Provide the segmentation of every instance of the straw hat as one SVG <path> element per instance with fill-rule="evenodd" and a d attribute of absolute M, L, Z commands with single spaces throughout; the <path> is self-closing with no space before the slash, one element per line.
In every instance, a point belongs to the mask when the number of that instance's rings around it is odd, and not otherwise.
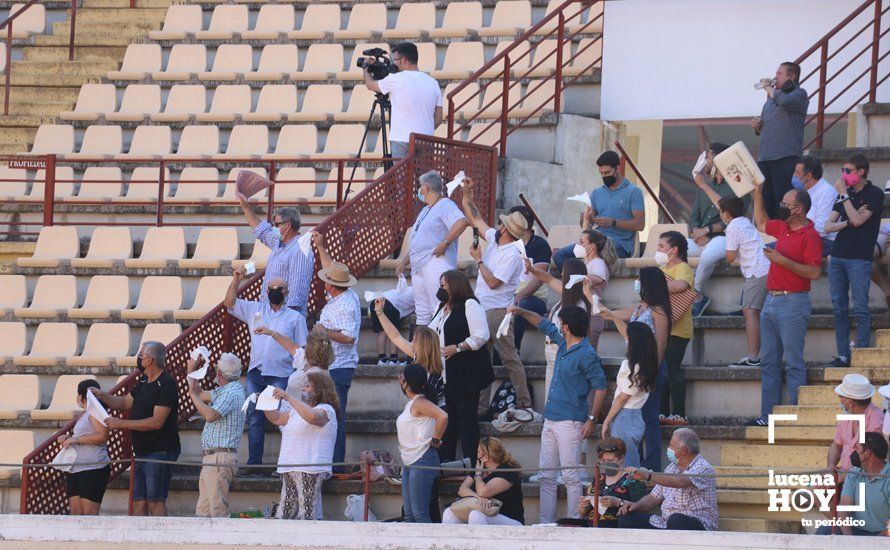
<path fill-rule="evenodd" d="M 339 262 L 332 262 L 327 269 L 321 269 L 318 273 L 318 277 L 323 281 L 329 284 L 340 287 L 350 287 L 357 284 L 357 279 L 351 275 L 347 266 Z"/>
<path fill-rule="evenodd" d="M 869 399 L 873 396 L 875 391 L 869 380 L 864 375 L 854 373 L 848 374 L 843 377 L 842 383 L 835 387 L 835 393 L 839 396 L 855 400 Z"/>
<path fill-rule="evenodd" d="M 499 218 L 501 222 L 507 230 L 514 238 L 518 239 L 522 238 L 524 231 L 528 229 L 527 221 L 524 216 L 518 212 L 514 212 L 509 215 L 500 215 Z"/>

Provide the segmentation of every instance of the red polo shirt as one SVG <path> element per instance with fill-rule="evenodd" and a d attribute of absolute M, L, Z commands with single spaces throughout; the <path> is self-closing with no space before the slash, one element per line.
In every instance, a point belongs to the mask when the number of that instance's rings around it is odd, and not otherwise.
<path fill-rule="evenodd" d="M 820 236 L 814 228 L 812 221 L 807 220 L 807 225 L 796 230 L 792 230 L 787 222 L 779 220 L 770 220 L 765 224 L 766 234 L 777 238 L 776 250 L 784 256 L 797 263 L 814 266 L 821 266 L 822 260 L 822 242 Z M 767 281 L 767 289 L 771 291 L 803 292 L 810 290 L 810 280 L 800 276 L 788 269 L 775 263 L 771 263 Z"/>

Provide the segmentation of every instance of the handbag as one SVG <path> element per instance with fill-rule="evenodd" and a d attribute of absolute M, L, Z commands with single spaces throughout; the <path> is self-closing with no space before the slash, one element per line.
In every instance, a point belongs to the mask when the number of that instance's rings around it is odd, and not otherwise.
<path fill-rule="evenodd" d="M 686 314 L 691 308 L 693 303 L 697 296 L 697 292 L 691 287 L 681 292 L 670 292 L 669 297 L 672 313 L 672 325 L 678 323 Z M 665 274 L 666 281 L 669 283 L 675 280 Z"/>
<path fill-rule="evenodd" d="M 489 509 L 485 510 L 482 509 L 480 498 L 473 496 L 468 496 L 457 499 L 451 504 L 449 508 L 454 515 L 464 523 L 468 522 L 469 513 L 474 510 L 480 511 L 487 516 L 494 516 L 498 514 L 502 504 L 502 502 L 496 499 L 490 499 L 491 505 Z"/>

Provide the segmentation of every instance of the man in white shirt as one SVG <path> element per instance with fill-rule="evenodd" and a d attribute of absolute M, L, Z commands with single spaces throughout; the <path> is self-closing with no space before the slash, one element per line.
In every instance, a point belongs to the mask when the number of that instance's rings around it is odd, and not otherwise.
<path fill-rule="evenodd" d="M 392 108 L 389 137 L 392 158 L 401 158 L 407 155 L 411 133 L 433 135 L 437 126 L 442 120 L 442 108 L 443 102 L 441 90 L 436 80 L 419 70 L 417 65 L 419 57 L 416 45 L 408 42 L 402 42 L 392 49 L 391 58 L 398 71 L 378 81 L 373 80 L 365 65 L 364 78 L 366 87 L 375 92 L 389 95 Z"/>
<path fill-rule="evenodd" d="M 500 216 L 501 225 L 498 229 L 489 227 L 483 218 L 474 202 L 474 182 L 468 177 L 463 184 L 463 207 L 470 224 L 479 230 L 480 236 L 489 243 L 484 255 L 479 247 L 471 247 L 470 253 L 476 263 L 478 270 L 475 292 L 476 298 L 485 310 L 491 338 L 488 346 L 497 350 L 503 364 L 507 370 L 516 395 L 516 408 L 531 408 L 531 398 L 528 390 L 524 368 L 516 347 L 512 320 L 505 334 L 498 337 L 498 330 L 507 314 L 507 307 L 514 305 L 514 295 L 524 269 L 522 257 L 524 253 L 523 235 L 528 228 L 526 220 L 519 212 Z M 482 391 L 478 411 L 484 415 L 489 408 L 492 385 Z"/>
<path fill-rule="evenodd" d="M 396 270 L 400 275 L 410 262 L 414 295 L 414 307 L 416 314 L 416 326 L 427 326 L 440 305 L 436 295 L 439 289 L 439 282 L 443 272 L 457 268 L 457 240 L 468 224 L 464 215 L 454 202 L 445 195 L 444 183 L 440 175 L 434 171 L 430 171 L 420 176 L 417 196 L 425 205 L 418 215 L 414 225 L 408 253 L 401 260 Z"/>
<path fill-rule="evenodd" d="M 807 218 L 813 221 L 815 230 L 819 233 L 823 244 L 823 257 L 829 256 L 832 250 L 835 234 L 825 232 L 825 225 L 834 207 L 838 194 L 834 187 L 823 178 L 823 168 L 819 159 L 806 155 L 798 159 L 792 179 L 792 185 L 796 188 L 804 188 L 810 196 L 812 205 L 807 214 Z"/>

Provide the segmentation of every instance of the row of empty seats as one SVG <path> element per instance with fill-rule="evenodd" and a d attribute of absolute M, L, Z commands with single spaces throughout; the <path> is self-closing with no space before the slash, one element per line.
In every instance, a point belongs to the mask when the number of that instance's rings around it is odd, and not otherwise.
<path fill-rule="evenodd" d="M 111 276 L 99 275 L 92 277 L 82 306 L 78 307 L 79 301 L 75 275 L 44 275 L 38 278 L 31 304 L 27 304 L 26 283 L 22 275 L 0 275 L 0 315 L 12 314 L 16 318 L 53 319 L 65 313 L 69 318 L 88 319 L 105 319 L 118 314 L 124 319 L 143 320 L 158 320 L 171 315 L 178 320 L 198 320 L 222 301 L 231 280 L 229 276 L 206 276 L 199 280 L 191 308 L 183 308 L 184 296 L 182 280 L 179 276 L 148 276 L 143 280 L 136 305 L 131 308 L 130 288 L 131 282 L 127 276 Z"/>
<path fill-rule="evenodd" d="M 307 87 L 298 107 L 298 88 L 289 84 L 267 84 L 262 87 L 255 103 L 250 85 L 222 85 L 213 89 L 209 112 L 207 106 L 208 89 L 201 85 L 173 85 L 166 95 L 158 84 L 132 84 L 126 87 L 119 108 L 117 104 L 116 89 L 113 84 L 86 84 L 81 87 L 74 110 L 61 113 L 61 119 L 71 121 L 95 121 L 103 117 L 106 121 L 139 123 L 149 119 L 154 122 L 187 122 L 193 119 L 199 122 L 232 122 L 239 119 L 246 122 L 279 122 L 285 120 L 292 122 L 365 122 L 371 111 L 376 94 L 363 85 L 355 85 L 347 101 L 342 86 L 338 84 L 312 84 Z M 480 118 L 491 118 L 501 114 L 502 104 L 499 99 L 503 86 L 503 81 L 493 81 L 480 93 L 480 85 L 475 82 L 469 83 L 456 94 L 455 103 L 459 114 L 476 115 L 481 106 L 485 107 Z M 527 108 L 536 107 L 546 102 L 553 95 L 555 80 L 530 80 L 523 96 L 521 84 L 517 83 L 509 88 L 510 107 L 523 105 Z M 443 91 L 443 98 L 447 98 L 461 84 L 451 83 Z M 524 111 L 521 107 L 510 111 L 516 113 Z"/>
<path fill-rule="evenodd" d="M 344 17 L 338 4 L 312 4 L 305 9 L 299 26 L 297 26 L 297 10 L 291 5 L 262 5 L 252 27 L 248 7 L 243 5 L 223 5 L 215 7 L 206 28 L 201 5 L 173 5 L 168 8 L 162 30 L 149 32 L 149 38 L 156 40 L 181 40 L 189 38 L 200 40 L 230 40 L 238 36 L 245 40 L 272 40 L 285 37 L 292 40 L 323 40 L 329 35 L 335 40 L 350 40 L 367 39 L 377 35 L 390 39 L 417 39 L 424 35 L 434 38 L 461 38 L 472 32 L 482 37 L 514 36 L 533 26 L 532 4 L 526 0 L 498 1 L 488 22 L 484 24 L 483 10 L 481 2 L 449 2 L 439 26 L 436 22 L 436 5 L 430 2 L 402 4 L 392 28 L 388 28 L 389 18 L 387 6 L 383 3 L 353 4 L 346 25 L 342 25 Z M 594 13 L 575 17 L 566 23 L 575 29 L 590 18 L 596 18 L 603 8 L 599 3 Z M 602 32 L 601 18 L 584 30 L 590 32 Z M 550 0 L 546 14 L 559 7 L 565 0 Z M 538 34 L 547 34 L 556 24 L 547 24 L 539 30 Z M 578 12 L 577 7 L 566 15 L 573 15 Z"/>
<path fill-rule="evenodd" d="M 96 380 L 94 375 L 60 375 L 55 380 L 51 399 L 47 407 L 43 407 L 41 385 L 39 376 L 34 374 L 5 374 L 0 377 L 0 420 L 15 420 L 25 414 L 33 420 L 70 420 L 82 410 L 77 404 L 77 387 L 83 380 Z M 99 351 L 94 345 L 90 350 L 84 349 L 84 354 Z M 85 355 L 81 357 L 71 357 L 75 360 L 92 356 Z M 120 382 L 126 375 L 118 378 Z M 107 342 L 112 345 L 117 342 Z M 105 349 L 111 352 L 111 347 Z"/>
<path fill-rule="evenodd" d="M 152 79 L 156 81 L 230 81 L 242 78 L 249 81 L 279 81 L 285 78 L 295 81 L 363 81 L 363 72 L 355 63 L 364 50 L 377 47 L 389 50 L 389 45 L 382 43 L 359 44 L 347 55 L 342 44 L 312 44 L 307 49 L 301 67 L 300 62 L 300 48 L 292 44 L 272 44 L 264 46 L 256 65 L 253 47 L 249 44 L 222 44 L 217 49 L 208 70 L 208 50 L 204 44 L 177 44 L 172 47 L 165 67 L 160 44 L 133 44 L 128 47 L 120 70 L 107 72 L 108 79 L 118 81 Z M 437 49 L 434 43 L 418 43 L 419 69 L 440 80 L 464 80 L 487 62 L 483 42 L 453 42 L 447 47 L 441 67 L 437 61 Z M 530 47 L 527 42 L 516 48 L 510 60 L 515 60 L 513 74 L 528 77 L 543 77 L 551 75 L 556 67 L 557 39 L 547 39 L 540 42 L 526 55 Z M 580 53 L 573 58 L 572 42 L 564 42 L 563 63 L 572 61 L 564 73 L 568 76 L 579 74 L 600 57 L 602 40 L 596 38 L 586 38 L 579 41 L 575 50 Z M 493 52 L 497 55 L 513 43 L 506 41 L 498 44 Z M 485 79 L 496 76 L 500 68 L 493 68 L 482 74 Z"/>

